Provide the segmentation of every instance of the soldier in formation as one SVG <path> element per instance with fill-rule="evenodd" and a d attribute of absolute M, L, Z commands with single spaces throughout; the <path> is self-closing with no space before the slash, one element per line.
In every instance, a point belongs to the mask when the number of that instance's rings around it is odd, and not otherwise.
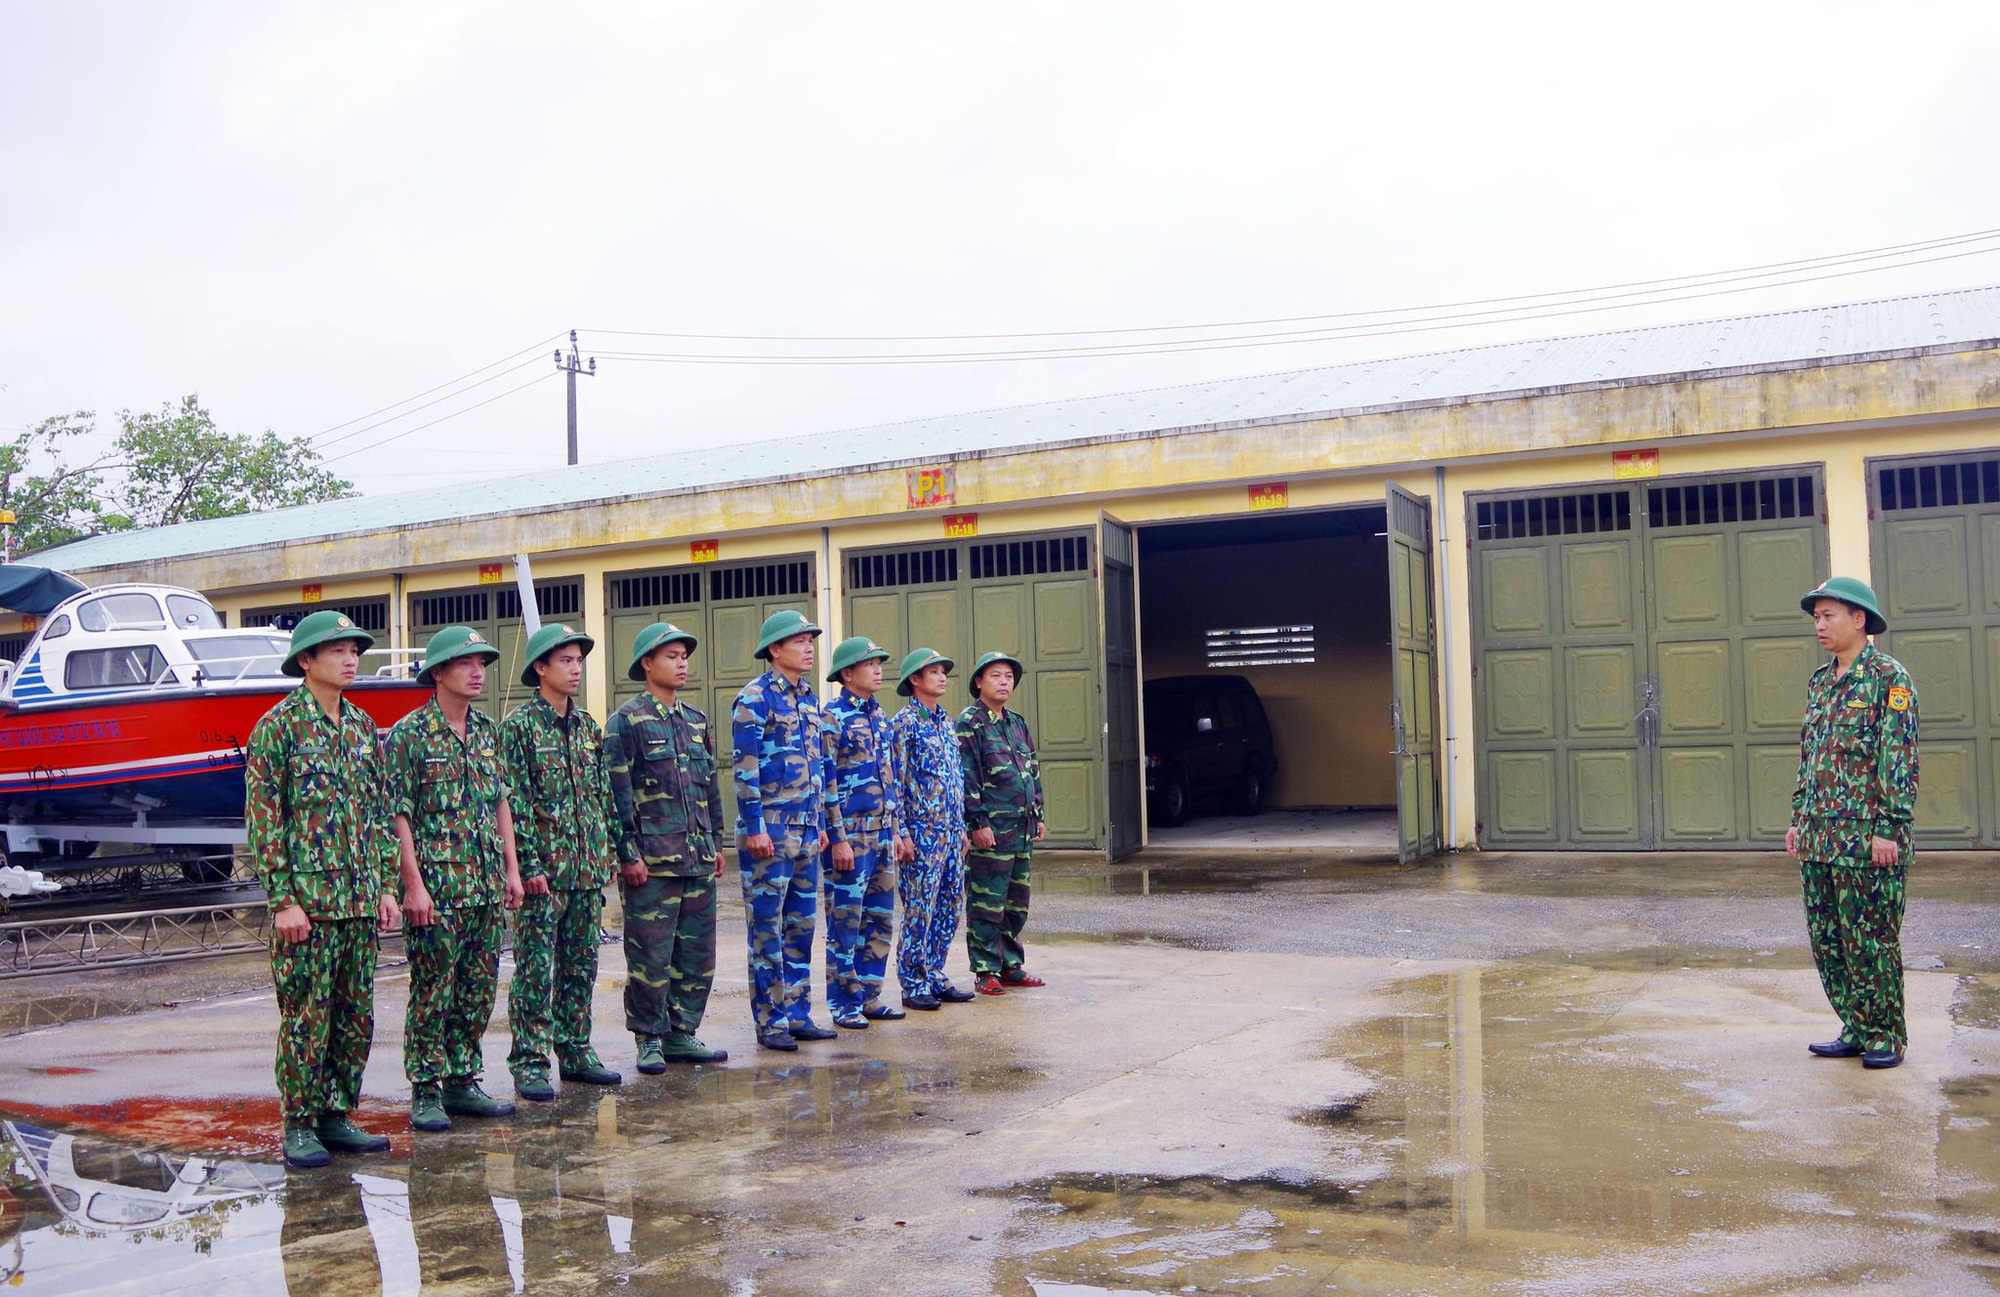
<path fill-rule="evenodd" d="M 1032 845 L 1045 836 L 1043 793 L 1034 742 L 1025 718 L 1005 706 L 1022 674 L 1020 661 L 1003 652 L 989 652 L 976 661 L 969 680 L 977 699 L 959 715 L 957 728 L 966 779 L 966 812 L 970 849 L 967 861 L 967 939 L 976 992 L 1001 996 L 1010 988 L 1040 987 L 1045 982 L 1026 971 L 1022 935 L 1030 901 Z"/>
<path fill-rule="evenodd" d="M 897 692 L 908 700 L 888 722 L 889 786 L 898 808 L 897 830 L 898 888 L 902 905 L 902 923 L 897 949 L 897 971 L 904 1007 L 934 1012 L 945 1002 L 970 1002 L 974 993 L 951 984 L 944 967 L 957 932 L 964 887 L 966 779 L 955 719 L 943 703 L 954 662 L 931 648 L 912 650 L 899 665 Z"/>
<path fill-rule="evenodd" d="M 786 610 L 766 619 L 754 655 L 771 667 L 744 686 L 735 699 L 732 716 L 733 768 L 737 800 L 737 841 L 745 904 L 752 1014 L 760 1045 L 778 1051 L 796 1050 L 797 1042 L 830 1039 L 837 1033 L 811 1022 L 810 969 L 820 857 L 826 846 L 827 790 L 822 711 L 805 676 L 813 667 L 815 639 L 823 632 L 798 612 Z"/>
<path fill-rule="evenodd" d="M 400 851 L 403 917 L 409 928 L 410 987 L 404 1050 L 405 1073 L 412 1087 L 411 1125 L 424 1132 L 450 1129 L 450 1115 L 499 1117 L 512 1115 L 515 1106 L 483 1091 L 481 1039 L 496 1002 L 499 954 L 504 930 L 502 909 L 517 910 L 523 897 L 498 725 L 472 705 L 498 652 L 472 628 L 454 625 L 431 636 L 417 680 L 434 688 L 432 699 L 394 725 L 388 737 L 390 799 Z"/>
<path fill-rule="evenodd" d="M 397 923 L 394 853 L 375 721 L 343 694 L 355 679 L 360 655 L 374 640 L 343 614 L 324 610 L 304 618 L 293 631 L 283 671 L 304 680 L 254 726 L 246 754 L 246 814 L 249 848 L 272 915 L 270 957 L 280 1019 L 275 1069 L 282 1110 L 284 1157 L 295 1168 L 326 1166 L 330 1150 L 351 1153 L 384 1152 L 390 1141 L 359 1129 L 351 1120 L 372 1043 L 377 934 L 393 931 Z"/>
<path fill-rule="evenodd" d="M 714 977 L 716 881 L 722 868 L 717 835 L 724 813 L 713 731 L 702 711 L 681 699 L 697 637 L 667 622 L 645 626 L 635 641 L 627 676 L 644 684 L 646 690 L 614 711 L 605 731 L 624 922 L 626 1026 L 635 1037 L 640 1072 L 662 1074 L 668 1062 L 705 1063 L 725 1061 L 727 1052 L 705 1045 L 697 1036 Z"/>
<path fill-rule="evenodd" d="M 1902 665 L 1869 642 L 1887 628 L 1873 591 L 1858 579 L 1833 576 L 1801 599 L 1801 608 L 1812 617 L 1819 646 L 1833 657 L 1811 676 L 1801 737 L 1801 762 L 1785 847 L 1800 863 L 1809 939 L 1824 991 L 1843 1028 L 1836 1038 L 1808 1046 L 1820 1058 L 1860 1058 L 1865 1068 L 1893 1068 L 1901 1063 L 1908 1044 L 1900 934 L 1918 781 L 1918 706 L 1912 680 Z"/>
<path fill-rule="evenodd" d="M 829 1009 L 836 1027 L 865 1030 L 871 1020 L 902 1019 L 904 1012 L 881 1002 L 880 994 L 891 946 L 896 895 L 896 857 L 898 809 L 887 738 L 888 719 L 875 697 L 882 683 L 882 664 L 891 655 L 865 636 L 856 636 L 836 646 L 827 680 L 841 687 L 825 709 L 825 743 L 828 761 L 828 849 L 824 865 L 826 976 Z"/>
<path fill-rule="evenodd" d="M 514 969 L 507 996 L 512 1043 L 508 1064 L 519 1097 L 535 1101 L 553 1100 L 548 1057 L 554 1052 L 559 1074 L 565 1083 L 616 1085 L 623 1078 L 600 1061 L 591 1044 L 592 994 L 596 982 L 603 890 L 612 874 L 609 826 L 613 820 L 602 733 L 593 717 L 575 705 L 593 637 L 557 623 L 535 632 L 526 646 L 522 683 L 535 689 L 533 697 L 510 713 L 501 728 L 518 862 L 525 895 L 515 920 Z"/>

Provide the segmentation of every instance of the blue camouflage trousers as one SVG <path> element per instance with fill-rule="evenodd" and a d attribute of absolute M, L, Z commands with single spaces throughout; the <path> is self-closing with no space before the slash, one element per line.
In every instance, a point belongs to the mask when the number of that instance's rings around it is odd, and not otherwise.
<path fill-rule="evenodd" d="M 809 1022 L 811 1004 L 810 969 L 819 879 L 818 830 L 794 825 L 774 825 L 769 828 L 775 851 L 769 858 L 757 859 L 745 848 L 742 836 L 737 841 L 745 910 L 749 983 L 753 1019 L 759 1034 Z"/>
<path fill-rule="evenodd" d="M 822 862 L 826 915 L 826 973 L 828 1006 L 835 1015 L 858 1013 L 865 1004 L 878 999 L 891 948 L 896 894 L 896 865 L 892 854 L 893 837 L 886 832 L 875 838 L 849 839 L 854 849 L 853 868 L 845 872 L 833 870 L 830 847 Z"/>
<path fill-rule="evenodd" d="M 964 887 L 964 849 L 962 824 L 912 824 L 909 828 L 917 859 L 900 867 L 898 888 L 904 913 L 898 953 L 898 975 L 904 997 L 934 993 L 946 983 L 945 964 L 957 932 Z"/>

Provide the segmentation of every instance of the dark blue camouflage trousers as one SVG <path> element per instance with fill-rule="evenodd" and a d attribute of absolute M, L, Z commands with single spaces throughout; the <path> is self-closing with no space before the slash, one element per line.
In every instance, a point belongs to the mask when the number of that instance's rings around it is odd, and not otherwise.
<path fill-rule="evenodd" d="M 774 853 L 761 861 L 750 854 L 740 836 L 737 842 L 744 898 L 751 1006 L 758 1033 L 806 1024 L 811 1008 L 811 961 L 819 875 L 818 831 L 793 825 L 770 826 Z"/>
<path fill-rule="evenodd" d="M 827 998 L 830 1010 L 838 1016 L 859 1012 L 864 1004 L 878 1000 L 889 957 L 893 933 L 897 867 L 892 854 L 893 837 L 885 832 L 876 839 L 849 840 L 854 849 L 853 869 L 842 873 L 832 868 L 831 848 L 822 861 L 826 914 L 825 934 Z"/>
<path fill-rule="evenodd" d="M 903 912 L 898 952 L 898 975 L 903 995 L 933 994 L 946 982 L 945 965 L 957 933 L 964 888 L 963 824 L 932 825 L 919 823 L 909 827 L 916 854 L 915 862 L 901 864 L 898 883 Z"/>

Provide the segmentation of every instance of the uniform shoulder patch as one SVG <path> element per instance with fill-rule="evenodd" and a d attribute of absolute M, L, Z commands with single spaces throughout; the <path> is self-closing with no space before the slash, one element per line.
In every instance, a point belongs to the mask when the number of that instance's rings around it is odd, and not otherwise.
<path fill-rule="evenodd" d="M 1910 707 L 1913 697 L 1912 689 L 1900 685 L 1891 687 L 1887 693 L 1887 706 L 1891 711 L 1900 712 L 1906 712 Z"/>

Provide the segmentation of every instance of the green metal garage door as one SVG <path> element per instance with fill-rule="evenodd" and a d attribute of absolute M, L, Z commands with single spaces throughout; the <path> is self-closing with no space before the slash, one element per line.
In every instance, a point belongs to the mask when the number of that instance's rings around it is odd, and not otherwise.
<path fill-rule="evenodd" d="M 1817 475 L 1807 468 L 1744 477 L 1669 479 L 1641 486 L 1607 485 L 1572 492 L 1481 496 L 1470 501 L 1481 846 L 1533 848 L 1748 847 L 1779 842 L 1788 821 L 1805 681 L 1820 660 L 1796 603 L 1825 570 L 1826 537 Z"/>
<path fill-rule="evenodd" d="M 1000 648 L 1021 659 L 1027 674 L 1013 704 L 1034 728 L 1044 783 L 1050 846 L 1103 848 L 1103 714 L 1099 686 L 1098 598 L 1090 533 L 1065 534 L 852 552 L 845 556 L 846 624 L 852 633 L 869 635 L 899 656 L 914 646 L 934 647 L 956 661 L 962 674 L 981 652 Z M 945 699 L 954 712 L 972 700 L 961 683 Z"/>
<path fill-rule="evenodd" d="M 753 655 L 761 625 L 770 614 L 788 609 L 815 616 L 813 564 L 808 555 L 776 559 L 690 566 L 611 574 L 607 579 L 610 638 L 608 671 L 611 677 L 613 708 L 639 693 L 644 686 L 629 680 L 625 671 L 639 632 L 654 621 L 666 621 L 694 634 L 700 644 L 692 658 L 686 692 L 689 701 L 702 709 L 714 724 L 718 758 L 724 765 L 723 791 L 726 812 L 733 823 L 736 791 L 726 769 L 732 758 L 730 724 L 735 696 L 745 683 L 766 669 Z M 814 671 L 814 687 L 824 695 L 823 671 Z M 823 644 L 818 660 L 824 662 L 831 646 Z"/>
<path fill-rule="evenodd" d="M 450 625 L 470 626 L 498 648 L 502 656 L 496 671 L 489 671 L 477 708 L 499 720 L 531 695 L 532 690 L 522 685 L 519 678 L 527 637 L 519 592 L 513 585 L 489 585 L 426 593 L 411 597 L 410 619 L 412 646 L 421 649 L 432 634 Z M 544 620 L 578 620 L 581 615 L 582 579 L 573 577 L 534 581 L 539 616 Z M 585 700 L 589 691 L 586 677 Z"/>
<path fill-rule="evenodd" d="M 1915 831 L 1919 843 L 1953 847 L 1991 846 L 2000 841 L 2000 611 L 2000 457 L 1989 451 L 1981 455 L 1870 461 L 1872 569 L 1890 629 L 1878 642 L 1908 668 L 1918 691 L 1921 735 L 1921 779 Z"/>

